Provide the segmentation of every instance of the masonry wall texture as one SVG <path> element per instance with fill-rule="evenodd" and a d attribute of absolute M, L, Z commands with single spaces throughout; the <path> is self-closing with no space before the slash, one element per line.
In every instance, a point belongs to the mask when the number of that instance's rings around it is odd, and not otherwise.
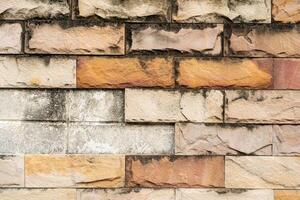
<path fill-rule="evenodd" d="M 0 200 L 300 200 L 300 0 L 0 0 Z"/>

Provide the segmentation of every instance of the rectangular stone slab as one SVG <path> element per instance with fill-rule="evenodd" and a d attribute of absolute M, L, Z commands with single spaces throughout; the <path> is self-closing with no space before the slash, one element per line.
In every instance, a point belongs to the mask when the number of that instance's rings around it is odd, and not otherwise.
<path fill-rule="evenodd" d="M 22 35 L 23 29 L 21 24 L 19 23 L 3 23 L 1 24 L 0 25 L 0 54 L 21 54 L 22 52 Z"/>
<path fill-rule="evenodd" d="M 24 157 L 20 155 L 21 156 L 2 156 L 4 155 L 0 156 L 0 187 L 24 187 Z"/>

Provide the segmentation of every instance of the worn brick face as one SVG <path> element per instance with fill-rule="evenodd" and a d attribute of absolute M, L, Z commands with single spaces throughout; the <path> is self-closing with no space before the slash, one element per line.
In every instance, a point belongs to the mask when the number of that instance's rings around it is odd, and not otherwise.
<path fill-rule="evenodd" d="M 291 59 L 286 58 L 282 59 L 275 59 L 274 66 L 274 87 L 277 89 L 300 89 L 300 59 Z"/>
<path fill-rule="evenodd" d="M 23 187 L 24 185 L 24 157 L 22 156 L 1 156 L 0 159 L 0 178 L 1 176 L 0 183 L 0 187 Z"/>
<path fill-rule="evenodd" d="M 17 23 L 3 23 L 1 24 L 0 25 L 0 53 L 3 54 L 18 54 L 22 53 L 22 41 L 21 43 L 22 28 L 21 24 Z"/>
<path fill-rule="evenodd" d="M 300 4 L 298 0 L 273 0 L 272 3 L 273 4 L 272 9 L 272 15 L 274 20 L 279 22 L 288 23 L 296 23 L 300 21 L 300 14 L 299 10 L 300 8 Z"/>
<path fill-rule="evenodd" d="M 300 199 L 300 191 L 298 190 L 276 190 L 275 193 L 275 197 L 274 195 L 275 200 L 296 200 Z"/>

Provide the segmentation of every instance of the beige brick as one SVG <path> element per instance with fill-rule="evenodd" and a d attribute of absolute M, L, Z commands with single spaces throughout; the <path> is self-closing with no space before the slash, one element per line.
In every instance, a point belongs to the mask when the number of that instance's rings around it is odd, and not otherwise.
<path fill-rule="evenodd" d="M 294 125 L 286 125 L 280 126 L 276 125 L 275 124 L 273 134 L 274 132 L 274 136 L 273 143 L 274 141 L 273 150 L 273 154 L 276 155 L 300 155 L 300 126 Z"/>
<path fill-rule="evenodd" d="M 0 187 L 23 187 L 24 185 L 24 160 L 23 156 L 0 156 Z M 0 199 L 2 197 L 1 193 L 0 195 Z"/>
<path fill-rule="evenodd" d="M 300 198 L 300 190 L 276 190 L 274 191 L 275 193 L 275 197 L 274 197 L 275 199 L 273 200 L 299 200 Z"/>
<path fill-rule="evenodd" d="M 3 54 L 18 54 L 22 53 L 21 34 L 22 36 L 23 29 L 20 23 L 3 23 L 1 24 L 0 25 L 0 53 Z"/>
<path fill-rule="evenodd" d="M 273 0 L 272 3 L 273 4 L 272 9 L 272 15 L 274 20 L 279 22 L 288 23 L 296 23 L 300 21 L 300 11 L 299 13 L 300 8 L 300 4 L 298 0 Z"/>

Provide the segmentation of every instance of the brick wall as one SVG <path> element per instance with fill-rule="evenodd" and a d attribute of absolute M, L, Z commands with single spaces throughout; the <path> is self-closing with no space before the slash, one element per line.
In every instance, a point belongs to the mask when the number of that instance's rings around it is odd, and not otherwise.
<path fill-rule="evenodd" d="M 300 0 L 212 0 L 0 0 L 0 200 L 226 200 L 300 200 Z"/>

